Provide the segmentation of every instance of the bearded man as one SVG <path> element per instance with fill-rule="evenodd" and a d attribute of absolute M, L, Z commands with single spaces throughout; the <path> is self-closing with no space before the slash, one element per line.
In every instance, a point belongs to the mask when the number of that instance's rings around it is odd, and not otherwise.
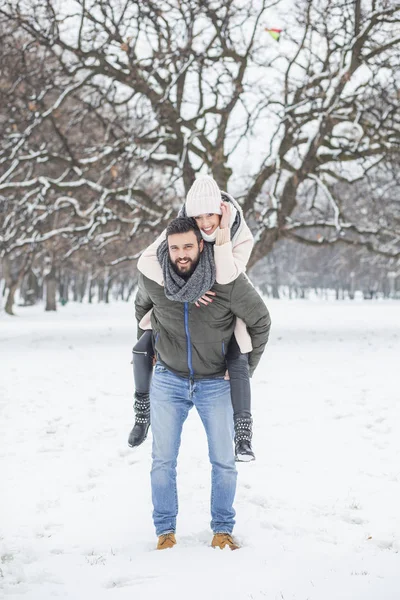
<path fill-rule="evenodd" d="M 216 284 L 212 245 L 204 243 L 194 218 L 180 217 L 171 221 L 166 230 L 166 239 L 158 249 L 158 258 L 163 271 L 163 286 L 140 274 L 135 306 L 138 323 L 152 308 L 151 321 L 156 361 L 150 391 L 151 422 L 153 441 L 151 479 L 154 524 L 158 541 L 157 549 L 172 548 L 176 542 L 175 534 L 178 509 L 176 478 L 176 467 L 183 424 L 192 406 L 196 407 L 206 432 L 212 470 L 211 511 L 212 547 L 237 549 L 238 545 L 232 537 L 235 520 L 234 501 L 237 475 L 233 445 L 233 416 L 229 381 L 225 379 L 226 365 L 225 354 L 234 330 L 236 316 L 244 320 L 250 335 L 253 349 L 249 356 L 250 376 L 254 371 L 267 344 L 271 322 L 268 311 L 262 299 L 244 274 L 227 285 Z M 213 300 L 205 311 L 196 307 L 195 301 L 210 290 L 214 292 Z M 139 337 L 144 333 L 138 326 Z"/>

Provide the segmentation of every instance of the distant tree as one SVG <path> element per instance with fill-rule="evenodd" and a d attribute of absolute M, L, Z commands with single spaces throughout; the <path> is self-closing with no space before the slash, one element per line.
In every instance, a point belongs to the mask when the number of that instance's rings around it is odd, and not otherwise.
<path fill-rule="evenodd" d="M 61 265 L 75 253 L 86 247 L 103 256 L 104 265 L 110 260 L 137 257 L 145 232 L 163 217 L 167 209 L 160 200 L 168 196 L 161 188 L 161 176 L 153 182 L 149 171 L 133 157 L 119 161 L 119 139 L 135 130 L 137 121 L 128 122 L 127 116 L 116 107 L 114 111 L 107 106 L 88 104 L 80 86 L 65 79 L 58 63 L 47 49 L 25 36 L 19 27 L 1 35 L 0 119 L 0 255 L 8 266 L 5 280 L 8 290 L 5 311 L 12 313 L 15 292 L 33 264 L 41 260 L 45 275 L 47 308 L 53 310 L 55 306 L 56 281 Z M 103 248 L 114 243 L 126 254 L 115 256 L 114 252 L 104 253 Z M 68 81 L 72 87 L 67 90 Z"/>

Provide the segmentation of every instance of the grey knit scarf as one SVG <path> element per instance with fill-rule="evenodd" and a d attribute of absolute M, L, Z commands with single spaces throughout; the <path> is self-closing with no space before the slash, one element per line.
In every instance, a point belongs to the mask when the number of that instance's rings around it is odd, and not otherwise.
<path fill-rule="evenodd" d="M 157 249 L 157 256 L 163 271 L 164 287 L 166 297 L 171 300 L 181 302 L 189 302 L 194 303 L 202 296 L 211 289 L 215 282 L 216 275 L 213 248 L 213 244 L 204 241 L 204 249 L 200 254 L 200 258 L 196 268 L 190 277 L 186 280 L 176 273 L 170 261 L 167 242 L 165 239 Z"/>

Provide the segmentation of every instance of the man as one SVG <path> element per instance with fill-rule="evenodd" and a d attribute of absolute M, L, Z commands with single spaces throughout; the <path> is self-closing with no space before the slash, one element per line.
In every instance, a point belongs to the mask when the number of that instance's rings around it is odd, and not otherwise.
<path fill-rule="evenodd" d="M 237 475 L 233 447 L 233 418 L 229 381 L 225 380 L 225 353 L 234 330 L 236 316 L 243 319 L 251 336 L 253 349 L 249 356 L 250 375 L 254 372 L 267 343 L 270 327 L 270 317 L 264 302 L 243 273 L 231 283 L 225 285 L 215 284 L 215 270 L 213 264 L 212 247 L 205 243 L 193 218 L 176 218 L 167 226 L 166 241 L 159 248 L 158 257 L 163 270 L 164 287 L 140 274 L 138 291 L 135 302 L 136 316 L 139 323 L 148 310 L 153 309 L 151 319 L 156 359 L 150 395 L 151 417 L 153 440 L 153 459 L 151 475 L 153 518 L 158 539 L 158 549 L 170 548 L 176 543 L 175 536 L 177 512 L 176 466 L 179 449 L 182 427 L 190 409 L 195 405 L 205 428 L 212 467 L 211 526 L 214 533 L 212 547 L 239 548 L 231 536 L 235 521 L 234 501 Z M 216 294 L 206 310 L 194 306 L 194 301 L 211 289 Z"/>

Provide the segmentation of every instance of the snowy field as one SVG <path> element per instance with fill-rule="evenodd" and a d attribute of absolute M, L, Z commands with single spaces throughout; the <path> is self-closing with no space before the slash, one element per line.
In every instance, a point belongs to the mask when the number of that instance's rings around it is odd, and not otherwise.
<path fill-rule="evenodd" d="M 136 335 L 132 304 L 94 305 L 67 305 L 54 314 L 44 314 L 43 307 L 17 308 L 17 318 L 0 315 L 1 376 L 0 381 L 0 596 L 39 600 L 54 598 L 110 600 L 206 600 L 400 600 L 400 302 L 344 302 L 268 301 L 273 323 L 270 343 L 253 380 L 256 463 L 239 465 L 236 536 L 243 547 L 238 552 L 211 550 L 209 523 L 209 470 L 205 436 L 196 412 L 192 411 L 184 429 L 178 476 L 180 507 L 177 535 L 178 544 L 174 549 L 157 553 L 151 515 L 149 472 L 151 437 L 137 450 L 128 449 L 126 439 L 133 423 L 130 351 Z"/>

